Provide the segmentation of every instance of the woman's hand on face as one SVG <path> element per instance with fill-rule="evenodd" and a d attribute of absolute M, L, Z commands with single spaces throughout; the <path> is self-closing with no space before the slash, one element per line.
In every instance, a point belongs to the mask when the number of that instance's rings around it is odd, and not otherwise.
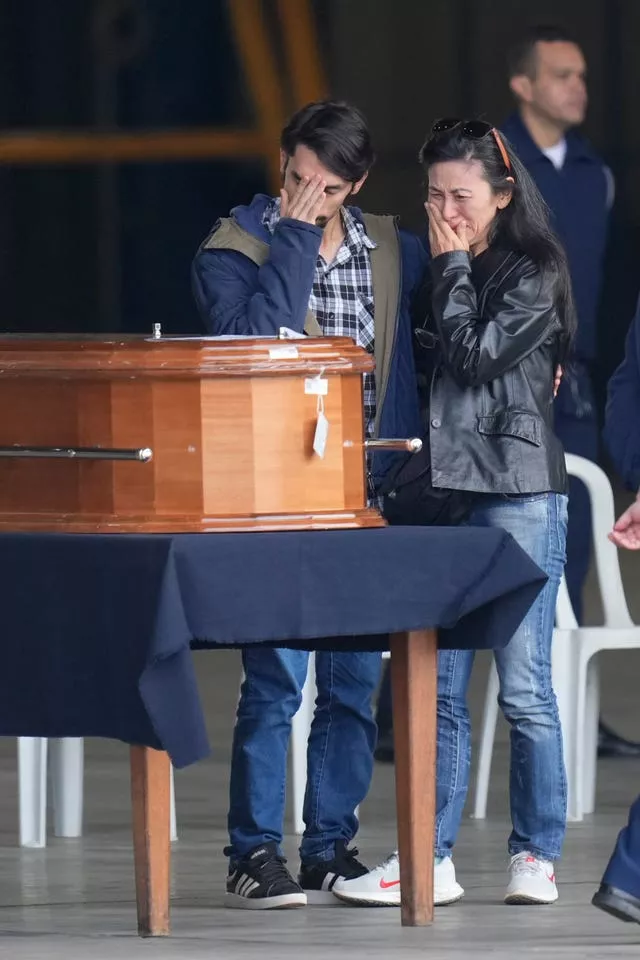
<path fill-rule="evenodd" d="M 441 254 L 458 250 L 469 252 L 469 245 L 466 232 L 466 223 L 461 220 L 455 231 L 446 223 L 434 202 L 426 201 L 425 206 L 429 221 L 429 239 L 431 254 L 434 258 Z"/>

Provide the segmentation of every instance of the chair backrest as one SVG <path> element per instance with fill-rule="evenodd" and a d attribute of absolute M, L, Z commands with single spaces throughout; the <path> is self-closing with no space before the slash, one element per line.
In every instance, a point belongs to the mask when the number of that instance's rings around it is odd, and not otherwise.
<path fill-rule="evenodd" d="M 621 574 L 617 547 L 607 538 L 615 522 L 615 508 L 612 488 L 607 476 L 601 468 L 587 459 L 571 454 L 565 454 L 567 470 L 570 475 L 579 478 L 585 485 L 590 497 L 594 546 L 596 567 L 604 615 L 604 626 L 614 628 L 626 628 L 634 626 L 627 604 Z M 566 606 L 568 594 L 563 601 L 563 617 L 567 615 Z M 556 613 L 560 604 L 560 595 Z M 558 627 L 566 625 L 558 623 Z"/>
<path fill-rule="evenodd" d="M 575 630 L 579 626 L 573 609 L 565 577 L 563 574 L 560 584 L 556 603 L 555 618 L 555 625 L 557 629 L 564 630 Z"/>

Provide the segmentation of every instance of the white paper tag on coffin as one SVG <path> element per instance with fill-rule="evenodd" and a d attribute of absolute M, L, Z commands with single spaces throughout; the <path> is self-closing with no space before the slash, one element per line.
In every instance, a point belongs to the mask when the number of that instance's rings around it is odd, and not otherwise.
<path fill-rule="evenodd" d="M 305 394 L 309 395 L 324 396 L 328 396 L 328 381 L 326 378 L 314 377 L 312 378 L 305 378 L 304 388 Z"/>
<path fill-rule="evenodd" d="M 329 428 L 329 421 L 322 410 L 318 414 L 313 445 L 313 450 L 320 458 L 324 458 L 328 436 Z"/>
<path fill-rule="evenodd" d="M 300 356 L 297 347 L 289 345 L 285 346 L 269 348 L 269 356 L 271 360 L 292 359 L 296 359 Z"/>

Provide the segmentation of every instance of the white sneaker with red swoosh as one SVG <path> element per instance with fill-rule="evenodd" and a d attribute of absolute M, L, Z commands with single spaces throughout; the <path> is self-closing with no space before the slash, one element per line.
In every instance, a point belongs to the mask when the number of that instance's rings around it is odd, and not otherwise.
<path fill-rule="evenodd" d="M 558 900 L 558 892 L 555 880 L 554 866 L 552 862 L 539 859 L 529 852 L 525 851 L 512 857 L 509 866 L 509 880 L 504 903 L 511 904 L 550 904 Z"/>
<path fill-rule="evenodd" d="M 379 866 L 363 876 L 349 880 L 337 880 L 331 891 L 337 898 L 352 905 L 375 906 L 400 906 L 400 880 L 398 855 L 396 851 Z M 439 858 L 434 863 L 434 905 L 445 905 L 461 899 L 464 894 L 463 888 L 456 882 L 455 869 L 451 858 Z"/>

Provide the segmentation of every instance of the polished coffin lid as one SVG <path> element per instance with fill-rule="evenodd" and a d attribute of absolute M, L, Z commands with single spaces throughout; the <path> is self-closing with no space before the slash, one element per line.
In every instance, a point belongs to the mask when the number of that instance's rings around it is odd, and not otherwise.
<path fill-rule="evenodd" d="M 111 336 L 11 336 L 0 337 L 0 529 L 95 531 L 191 531 L 366 526 L 382 524 L 378 511 L 367 509 L 363 427 L 362 374 L 373 369 L 373 358 L 347 338 L 306 338 L 302 339 Z M 312 450 L 320 407 L 330 423 L 324 458 Z"/>

